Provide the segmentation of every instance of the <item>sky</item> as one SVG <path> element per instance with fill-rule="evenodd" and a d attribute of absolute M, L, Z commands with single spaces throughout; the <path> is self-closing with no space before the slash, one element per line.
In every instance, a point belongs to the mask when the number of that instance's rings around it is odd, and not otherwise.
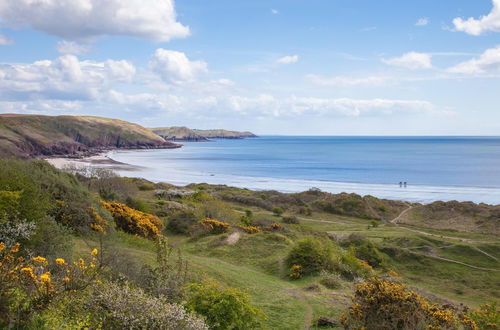
<path fill-rule="evenodd" d="M 0 112 L 57 115 L 93 115 L 123 119 L 149 127 L 170 126 L 248 130 L 265 135 L 500 135 L 500 0 L 238 0 L 0 0 Z"/>

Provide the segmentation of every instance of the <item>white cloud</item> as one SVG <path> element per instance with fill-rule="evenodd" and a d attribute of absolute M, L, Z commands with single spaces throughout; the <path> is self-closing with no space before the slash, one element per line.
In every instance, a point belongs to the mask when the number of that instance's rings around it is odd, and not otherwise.
<path fill-rule="evenodd" d="M 427 18 L 419 18 L 415 24 L 415 26 L 425 26 L 429 24 L 429 19 Z"/>
<path fill-rule="evenodd" d="M 271 9 L 271 13 L 274 14 L 278 14 L 279 12 L 279 11 L 275 9 Z"/>
<path fill-rule="evenodd" d="M 279 64 L 290 64 L 298 62 L 299 58 L 299 56 L 297 55 L 292 55 L 288 56 L 285 56 L 276 60 L 276 63 Z"/>
<path fill-rule="evenodd" d="M 477 58 L 472 59 L 458 64 L 448 69 L 447 71 L 452 73 L 471 74 L 480 74 L 484 73 L 489 74 L 500 73 L 500 45 L 495 48 L 488 49 Z"/>
<path fill-rule="evenodd" d="M 401 56 L 387 59 L 381 59 L 385 64 L 407 68 L 412 70 L 421 69 L 428 69 L 433 67 L 431 61 L 432 55 L 426 53 L 410 52 Z"/>
<path fill-rule="evenodd" d="M 381 76 L 372 76 L 359 78 L 351 77 L 340 76 L 326 77 L 319 75 L 310 74 L 306 76 L 308 80 L 317 85 L 324 86 L 341 86 L 345 87 L 362 86 L 381 86 L 391 82 L 395 79 L 390 78 Z"/>
<path fill-rule="evenodd" d="M 1 34 L 0 35 L 0 46 L 4 46 L 13 44 L 13 41 L 9 39 L 5 36 Z"/>
<path fill-rule="evenodd" d="M 150 61 L 150 67 L 152 71 L 159 75 L 164 82 L 178 84 L 195 81 L 200 75 L 208 72 L 207 63 L 203 61 L 192 61 L 187 57 L 185 53 L 159 48 L 155 52 Z"/>
<path fill-rule="evenodd" d="M 0 97 L 7 99 L 44 99 L 67 100 L 82 100 L 99 98 L 102 92 L 108 89 L 113 82 L 130 82 L 135 75 L 136 69 L 130 62 L 124 60 L 120 61 L 108 60 L 103 62 L 85 61 L 79 61 L 75 55 L 64 55 L 53 61 L 43 60 L 28 64 L 0 64 Z"/>
<path fill-rule="evenodd" d="M 473 18 L 471 17 L 466 20 L 459 17 L 455 18 L 453 22 L 456 31 L 462 31 L 468 34 L 476 36 L 480 35 L 488 31 L 500 32 L 500 0 L 493 0 L 493 7 L 491 12 L 487 16 L 482 16 L 478 19 Z"/>
<path fill-rule="evenodd" d="M 1 0 L 0 5 L 0 21 L 13 27 L 17 28 L 26 26 L 53 35 L 69 40 L 86 40 L 108 35 L 130 36 L 158 41 L 167 41 L 173 38 L 181 38 L 189 35 L 189 28 L 177 22 L 173 0 L 45 0 L 41 1 L 27 0 Z"/>
<path fill-rule="evenodd" d="M 82 55 L 90 51 L 90 47 L 89 45 L 81 44 L 64 40 L 58 42 L 56 47 L 58 52 L 62 54 Z"/>

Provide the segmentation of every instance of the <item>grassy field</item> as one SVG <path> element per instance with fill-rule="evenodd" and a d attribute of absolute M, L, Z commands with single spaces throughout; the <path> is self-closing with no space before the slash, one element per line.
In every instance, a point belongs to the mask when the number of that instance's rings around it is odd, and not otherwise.
<path fill-rule="evenodd" d="M 376 221 L 315 211 L 310 215 L 297 215 L 300 224 L 284 224 L 280 218 L 267 209 L 231 202 L 218 202 L 228 215 L 227 220 L 236 224 L 247 209 L 252 211 L 252 221 L 260 222 L 264 221 L 280 223 L 286 230 L 282 232 L 265 232 L 250 234 L 238 231 L 236 240 L 230 243 L 229 237 L 233 232 L 196 238 L 166 233 L 170 243 L 180 250 L 189 263 L 191 276 L 197 280 L 212 278 L 229 286 L 242 289 L 250 295 L 254 304 L 262 308 L 266 316 L 264 329 L 304 329 L 313 327 L 314 320 L 323 315 L 337 320 L 350 303 L 355 283 L 340 279 L 339 288 L 330 289 L 320 284 L 320 276 L 305 277 L 299 280 L 292 280 L 287 277 L 283 261 L 295 241 L 310 235 L 341 240 L 352 234 L 358 234 L 375 244 L 387 257 L 388 269 L 394 270 L 401 276 L 401 280 L 433 301 L 457 304 L 461 303 L 473 308 L 480 304 L 498 301 L 500 296 L 500 240 L 492 235 L 438 230 L 394 223 L 387 221 Z M 121 233 L 118 244 L 132 256 L 144 263 L 155 264 L 155 247 L 151 241 Z M 154 208 L 158 201 L 151 190 L 139 191 L 137 196 Z M 179 202 L 195 208 L 204 208 L 204 202 L 180 197 Z M 97 242 L 83 242 L 80 238 L 76 243 L 76 253 L 82 253 Z"/>

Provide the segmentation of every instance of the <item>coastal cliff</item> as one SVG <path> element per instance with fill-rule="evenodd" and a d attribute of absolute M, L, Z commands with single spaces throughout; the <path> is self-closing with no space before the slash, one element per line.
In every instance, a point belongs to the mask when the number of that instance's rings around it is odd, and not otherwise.
<path fill-rule="evenodd" d="M 245 132 L 232 131 L 221 129 L 204 130 L 196 129 L 192 129 L 185 127 L 172 126 L 174 127 L 167 127 L 151 128 L 151 131 L 159 135 L 165 139 L 171 141 L 179 141 L 202 142 L 207 141 L 210 139 L 235 139 L 250 138 L 257 137 L 256 135 L 250 132 L 245 131 Z"/>
<path fill-rule="evenodd" d="M 74 155 L 99 151 L 105 149 L 143 149 L 176 148 L 181 146 L 167 141 L 142 126 L 121 120 L 107 118 L 87 116 L 53 116 L 9 114 L 0 114 L 0 156 L 28 157 L 62 155 Z"/>

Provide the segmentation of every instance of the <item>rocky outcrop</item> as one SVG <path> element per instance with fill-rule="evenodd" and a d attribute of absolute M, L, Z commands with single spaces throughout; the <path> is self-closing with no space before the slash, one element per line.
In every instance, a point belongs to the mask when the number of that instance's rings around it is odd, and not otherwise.
<path fill-rule="evenodd" d="M 0 156 L 7 156 L 30 157 L 60 155 L 78 155 L 84 153 L 94 153 L 102 150 L 117 149 L 177 148 L 181 146 L 165 140 L 142 126 L 121 120 L 97 117 L 83 116 L 50 116 L 34 115 L 0 114 Z"/>

